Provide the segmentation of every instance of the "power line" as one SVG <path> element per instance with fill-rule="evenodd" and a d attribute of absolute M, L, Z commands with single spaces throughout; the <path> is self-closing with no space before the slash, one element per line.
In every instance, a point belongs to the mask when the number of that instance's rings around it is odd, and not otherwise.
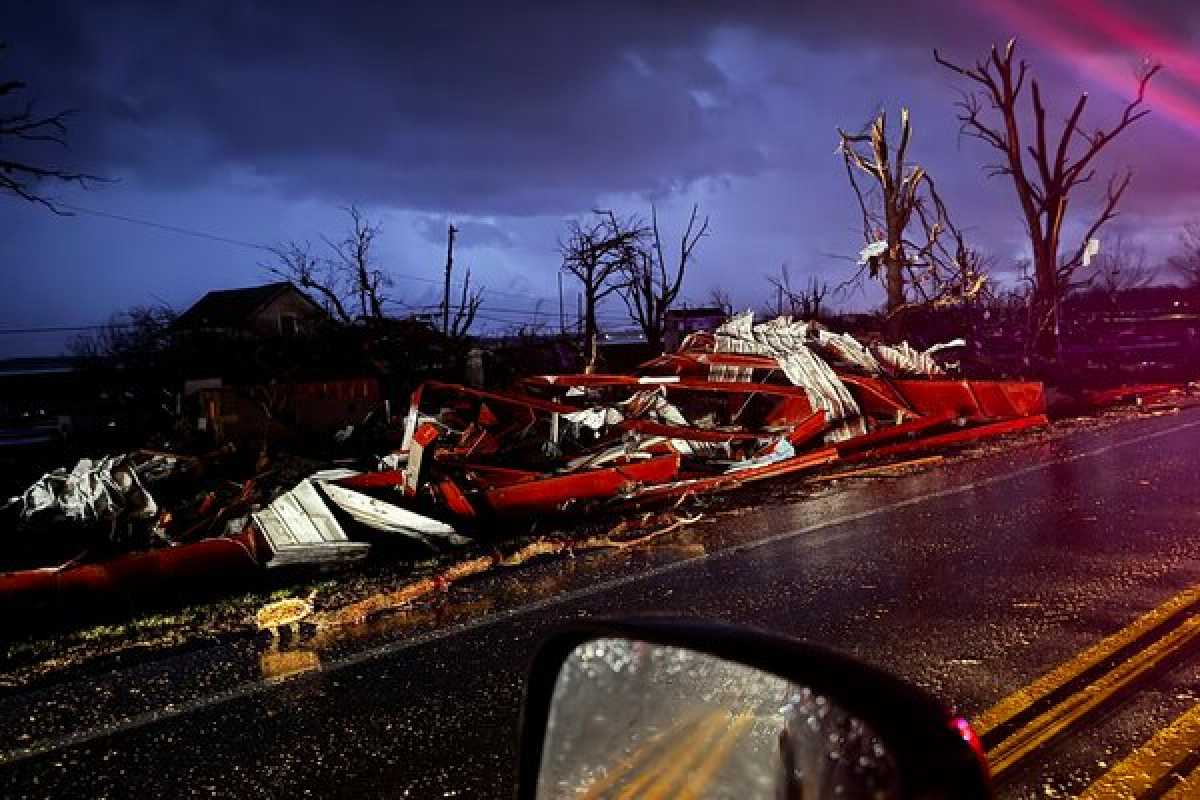
<path fill-rule="evenodd" d="M 114 220 L 187 236 L 218 242 L 269 253 L 275 253 L 275 248 L 265 244 L 252 242 L 175 225 L 166 224 L 124 215 L 82 207 L 71 203 L 55 201 L 58 206 L 80 213 L 101 218 Z M 396 278 L 438 285 L 442 280 L 412 274 L 389 271 L 389 275 Z M 525 298 L 550 303 L 552 298 L 535 296 L 530 294 L 509 292 L 495 289 L 486 289 L 491 293 L 506 296 Z M 452 281 L 453 285 L 461 287 L 463 281 Z"/>
<path fill-rule="evenodd" d="M 523 309 L 493 306 L 485 304 L 480 307 L 490 313 L 507 313 L 532 316 L 546 316 L 555 317 L 559 315 L 557 310 L 549 311 L 543 311 L 535 309 Z M 441 308 L 441 304 L 412 305 L 398 301 L 390 301 L 408 309 L 418 311 L 437 310 Z M 614 312 L 597 314 L 597 319 L 627 319 L 626 315 Z"/>
<path fill-rule="evenodd" d="M 0 329 L 0 335 L 29 334 L 75 332 L 110 329 L 111 328 L 123 328 L 134 327 L 130 324 L 106 324 L 102 325 L 62 326 L 16 329 Z"/>
<path fill-rule="evenodd" d="M 242 247 L 264 251 L 271 252 L 271 248 L 265 245 L 210 233 L 136 218 L 82 207 L 61 201 L 55 201 L 56 205 L 81 213 L 102 218 L 111 219 L 144 226 L 188 236 L 210 240 Z"/>

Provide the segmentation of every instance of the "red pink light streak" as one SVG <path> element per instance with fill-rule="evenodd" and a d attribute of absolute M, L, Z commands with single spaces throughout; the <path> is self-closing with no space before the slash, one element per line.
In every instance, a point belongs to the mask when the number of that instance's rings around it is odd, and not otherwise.
<path fill-rule="evenodd" d="M 990 0 L 986 7 L 1022 34 L 1032 38 L 1083 73 L 1098 80 L 1130 100 L 1136 88 L 1136 78 L 1131 71 L 1094 56 L 1105 50 L 1125 48 L 1162 62 L 1171 76 L 1193 87 L 1200 87 L 1200 60 L 1169 40 L 1120 12 L 1107 7 L 1099 0 L 1050 0 L 1073 19 L 1073 27 L 1068 29 L 1031 10 L 1036 7 L 1019 0 Z M 1146 91 L 1146 107 L 1163 116 L 1193 135 L 1200 135 L 1200 104 L 1178 92 L 1163 86 L 1161 76 L 1154 80 Z M 1084 26 L 1091 26 L 1093 35 L 1103 37 L 1103 48 L 1085 38 Z"/>

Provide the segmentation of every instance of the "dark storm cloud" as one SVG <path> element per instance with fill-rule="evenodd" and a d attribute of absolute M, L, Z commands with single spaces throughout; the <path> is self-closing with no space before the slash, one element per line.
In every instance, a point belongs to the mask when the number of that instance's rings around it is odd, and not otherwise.
<path fill-rule="evenodd" d="M 913 108 L 913 159 L 930 169 L 973 241 L 1005 267 L 1028 250 L 1010 184 L 982 173 L 995 154 L 958 134 L 952 106 L 962 81 L 933 63 L 931 49 L 970 62 L 1015 32 L 1059 121 L 1082 87 L 1092 90 L 1088 125 L 1110 124 L 1123 92 L 1096 78 L 1092 56 L 1133 66 L 1145 53 L 1068 9 L 1101 4 L 1163 32 L 1187 53 L 1195 50 L 1198 10 L 1165 0 L 1122 4 L 1117 0 L 943 0 L 746 3 L 448 3 L 40 2 L 10 2 L 0 17 L 0 37 L 11 45 L 0 74 L 26 79 L 46 110 L 75 106 L 69 152 L 52 154 L 76 168 L 122 179 L 75 201 L 106 210 L 255 241 L 314 238 L 343 224 L 339 206 L 357 202 L 385 221 L 384 242 L 398 269 L 440 275 L 447 221 L 453 219 L 482 283 L 539 296 L 552 294 L 562 219 L 604 205 L 645 214 L 654 198 L 666 225 L 679 224 L 695 200 L 713 217 L 713 231 L 688 285 L 700 301 L 710 285 L 723 284 L 747 304 L 761 300 L 763 275 L 789 260 L 796 278 L 818 273 L 832 285 L 843 280 L 863 235 L 836 145 L 836 126 L 858 128 L 879 109 Z M 184 304 L 207 289 L 260 279 L 247 253 L 96 218 L 44 219 L 0 209 L 0 259 L 30 264 L 0 305 L 0 316 L 29 313 L 27 325 L 100 320 L 137 292 L 157 292 Z M 1068 234 L 1085 224 L 1106 173 L 1128 164 L 1138 171 L 1116 229 L 1172 243 L 1179 223 L 1200 210 L 1200 165 L 1192 155 L 1199 134 L 1152 103 L 1155 111 L 1101 158 L 1097 183 L 1071 201 Z M 1169 64 L 1163 84 L 1200 97 Z M 1051 34 L 1065 33 L 1081 44 L 1072 55 Z M 48 295 L 62 302 L 53 318 L 43 306 Z"/>
<path fill-rule="evenodd" d="M 514 245 L 513 235 L 500 226 L 491 222 L 458 219 L 453 222 L 456 229 L 456 242 L 459 247 L 490 247 L 507 248 Z M 427 241 L 435 244 L 444 245 L 447 239 L 448 227 L 451 223 L 450 217 L 442 215 L 423 215 L 414 220 L 413 224 L 419 234 Z"/>
<path fill-rule="evenodd" d="M 931 63 L 929 48 L 936 44 L 970 58 L 995 37 L 995 27 L 967 3 L 469 3 L 465 4 L 331 3 L 26 3 L 20 4 L 10 31 L 15 69 L 24 67 L 47 101 L 81 108 L 72 137 L 75 163 L 99 164 L 92 170 L 134 174 L 145 183 L 167 187 L 209 182 L 232 168 L 249 174 L 288 195 L 472 214 L 539 214 L 576 212 L 602 193 L 667 192 L 704 176 L 749 176 L 775 165 L 766 154 L 786 150 L 793 130 L 770 125 L 762 93 L 771 86 L 819 96 L 822 82 L 863 95 L 863 116 L 904 84 L 949 83 Z M 780 62 L 754 86 L 736 82 L 713 58 L 713 42 L 722 31 L 742 31 L 761 42 L 778 41 L 835 57 L 827 76 Z M 872 87 L 846 86 L 838 63 L 880 56 L 889 69 Z"/>
<path fill-rule="evenodd" d="M 703 51 L 713 21 L 600 6 L 474 4 L 456 9 L 438 4 L 406 9 L 396 4 L 326 6 L 227 4 L 165 9 L 157 4 L 23 5 L 12 38 L 15 58 L 47 95 L 85 111 L 73 135 L 76 156 L 170 184 L 204 180 L 224 167 L 236 167 L 277 182 L 287 191 L 455 211 L 529 213 L 574 209 L 582 195 L 654 188 L 720 171 L 743 175 L 762 168 L 762 158 L 737 122 L 754 116 L 755 97 L 736 93 Z"/>

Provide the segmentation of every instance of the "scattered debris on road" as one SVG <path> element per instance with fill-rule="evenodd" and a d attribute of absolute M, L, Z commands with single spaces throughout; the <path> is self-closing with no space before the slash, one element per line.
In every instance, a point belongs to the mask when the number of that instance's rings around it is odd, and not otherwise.
<path fill-rule="evenodd" d="M 480 544 L 491 547 L 515 533 L 535 538 L 516 552 L 469 557 L 440 573 L 331 611 L 295 597 L 261 610 L 257 627 L 273 630 L 301 619 L 339 626 L 414 602 L 474 574 L 541 556 L 640 544 L 696 520 L 683 509 L 690 500 L 761 481 L 846 466 L 817 476 L 820 482 L 895 474 L 941 461 L 940 451 L 1047 424 L 1046 394 L 1041 382 L 963 379 L 953 359 L 966 343 L 958 340 L 926 349 L 861 343 L 852 336 L 784 317 L 757 324 L 750 313 L 733 317 L 715 330 L 689 334 L 677 350 L 650 360 L 633 373 L 530 376 L 505 392 L 432 381 L 416 387 L 393 453 L 377 453 L 365 463 L 277 469 L 238 479 L 204 471 L 213 458 L 144 451 L 101 458 L 47 474 L 6 506 L 24 537 L 63 524 L 98 531 L 94 544 L 66 563 L 0 574 L 0 603 L 10 608 L 62 610 L 159 592 L 246 582 L 256 575 L 348 565 L 402 545 L 434 554 Z M 1082 402 L 1094 409 L 1125 402 L 1156 408 L 1186 402 L 1190 385 L 1153 384 L 1085 392 Z M 622 534 L 580 539 L 545 537 L 544 526 L 585 517 L 623 521 Z"/>

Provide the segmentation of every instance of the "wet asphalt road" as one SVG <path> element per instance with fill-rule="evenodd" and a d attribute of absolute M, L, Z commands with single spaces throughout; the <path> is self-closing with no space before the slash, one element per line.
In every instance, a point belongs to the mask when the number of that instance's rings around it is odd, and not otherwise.
<path fill-rule="evenodd" d="M 758 626 L 831 645 L 891 670 L 941 695 L 969 716 L 974 714 L 1200 579 L 1200 499 L 1194 490 L 1200 469 L 1200 410 L 1142 420 L 897 479 L 817 490 L 811 496 L 720 515 L 654 548 L 540 563 L 487 577 L 454 591 L 443 608 L 390 618 L 336 640 L 310 642 L 288 652 L 263 651 L 257 642 L 239 641 L 0 697 L 0 797 L 202 796 L 509 797 L 514 776 L 517 718 L 526 661 L 542 633 L 572 618 L 654 611 L 709 617 Z M 1127 698 L 1010 772 L 1001 793 L 1008 797 L 1058 796 L 1077 792 L 1167 722 L 1200 700 L 1200 653 L 1186 653 Z"/>

